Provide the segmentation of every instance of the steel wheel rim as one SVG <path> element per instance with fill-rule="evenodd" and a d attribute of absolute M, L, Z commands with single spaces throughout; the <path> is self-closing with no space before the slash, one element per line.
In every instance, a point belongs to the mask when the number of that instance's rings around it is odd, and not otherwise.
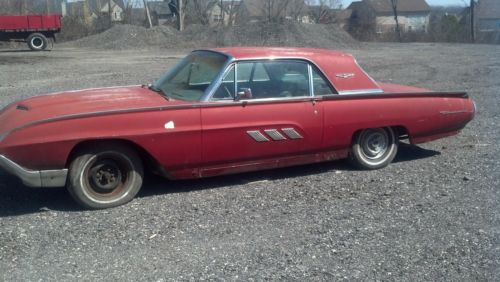
<path fill-rule="evenodd" d="M 118 201 L 122 199 L 128 195 L 130 186 L 133 181 L 133 166 L 130 160 L 121 154 L 112 152 L 102 153 L 94 156 L 87 161 L 82 172 L 81 180 L 84 194 L 95 201 L 101 203 L 108 203 Z"/>
<path fill-rule="evenodd" d="M 381 129 L 371 129 L 363 132 L 360 139 L 361 151 L 364 157 L 370 160 L 377 160 L 385 155 L 389 148 L 389 136 L 385 130 Z"/>
<path fill-rule="evenodd" d="M 32 46 L 38 49 L 42 47 L 43 45 L 43 40 L 39 37 L 35 37 L 31 39 L 31 42 Z"/>

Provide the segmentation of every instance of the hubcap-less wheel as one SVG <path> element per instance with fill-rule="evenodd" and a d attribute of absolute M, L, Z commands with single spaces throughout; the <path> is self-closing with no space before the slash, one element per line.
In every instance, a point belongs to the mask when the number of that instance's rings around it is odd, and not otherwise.
<path fill-rule="evenodd" d="M 98 155 L 91 163 L 88 170 L 84 172 L 86 175 L 87 185 L 90 193 L 94 193 L 98 197 L 102 198 L 111 196 L 111 194 L 119 194 L 126 183 L 128 178 L 127 171 L 130 171 L 130 165 L 128 165 L 126 161 L 118 161 L 121 156 L 109 156 L 109 159 L 104 156 L 100 156 Z"/>
<path fill-rule="evenodd" d="M 31 42 L 32 46 L 36 48 L 37 49 L 41 49 L 43 46 L 43 40 L 39 37 L 35 37 L 31 39 Z"/>
<path fill-rule="evenodd" d="M 132 200 L 142 186 L 143 169 L 141 160 L 134 151 L 126 146 L 103 144 L 90 149 L 85 150 L 71 162 L 68 189 L 75 200 L 86 207 L 96 209 L 114 207 L 125 203 Z"/>
<path fill-rule="evenodd" d="M 373 128 L 362 130 L 355 138 L 351 150 L 350 160 L 358 167 L 366 169 L 375 169 L 387 166 L 392 161 L 396 154 L 398 144 L 394 132 L 391 128 Z"/>

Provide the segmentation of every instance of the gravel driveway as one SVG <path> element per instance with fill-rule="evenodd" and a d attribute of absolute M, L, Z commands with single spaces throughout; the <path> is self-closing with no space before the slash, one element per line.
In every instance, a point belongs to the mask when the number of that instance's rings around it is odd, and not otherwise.
<path fill-rule="evenodd" d="M 500 148 L 497 141 L 500 137 L 500 46 L 447 44 L 368 44 L 352 51 L 361 65 L 377 80 L 411 85 L 445 91 L 467 90 L 478 106 L 476 118 L 457 136 L 418 146 L 403 146 L 394 163 L 380 171 L 356 171 L 342 161 L 191 181 L 169 181 L 154 177 L 149 179 L 136 200 L 121 207 L 98 211 L 82 211 L 71 199 L 65 189 L 28 189 L 16 179 L 0 171 L 0 281 L 37 280 L 243 280 L 401 280 L 500 281 Z M 188 51 L 105 51 L 74 49 L 61 49 L 56 47 L 52 52 L 32 52 L 0 50 L 0 107 L 16 99 L 54 91 L 101 86 L 149 83 Z"/>

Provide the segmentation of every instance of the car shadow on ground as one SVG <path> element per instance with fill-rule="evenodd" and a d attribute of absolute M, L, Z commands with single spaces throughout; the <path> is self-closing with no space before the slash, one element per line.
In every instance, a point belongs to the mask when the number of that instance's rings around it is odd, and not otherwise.
<path fill-rule="evenodd" d="M 306 165 L 233 175 L 215 177 L 203 179 L 172 181 L 156 176 L 147 176 L 143 188 L 139 194 L 140 198 L 175 193 L 184 193 L 192 191 L 211 189 L 245 184 L 258 181 L 292 178 L 323 173 L 336 170 L 345 171 L 355 170 L 344 160 Z M 65 188 L 49 188 L 39 189 L 26 187 L 15 177 L 0 172 L 0 217 L 4 217 L 50 211 L 63 211 L 70 212 L 83 210 L 74 202 Z M 425 149 L 420 147 L 403 143 L 400 147 L 399 152 L 394 161 L 396 163 L 428 158 L 440 154 L 438 151 Z"/>

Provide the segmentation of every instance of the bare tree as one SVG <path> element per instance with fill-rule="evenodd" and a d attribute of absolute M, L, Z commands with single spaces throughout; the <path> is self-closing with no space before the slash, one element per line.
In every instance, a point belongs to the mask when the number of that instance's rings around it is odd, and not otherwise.
<path fill-rule="evenodd" d="M 308 0 L 307 2 L 310 7 L 310 15 L 316 24 L 317 23 L 321 23 L 327 21 L 333 21 L 333 19 L 329 18 L 334 16 L 330 13 L 333 8 L 337 8 L 341 6 L 341 1 L 339 0 L 321 0 L 317 1 L 313 0 Z"/>
<path fill-rule="evenodd" d="M 399 43 L 400 42 L 402 41 L 401 37 L 401 33 L 398 20 L 397 5 L 398 0 L 391 0 L 392 9 L 394 14 L 394 18 L 396 23 L 395 31 L 398 38 Z"/>
<path fill-rule="evenodd" d="M 227 5 L 223 6 L 223 13 L 227 14 L 228 18 L 227 24 L 231 27 L 234 23 L 238 14 L 239 14 L 241 5 L 240 6 L 240 2 L 235 0 L 231 0 L 231 2 Z M 221 1 L 221 5 L 223 5 L 222 2 L 222 0 Z"/>
<path fill-rule="evenodd" d="M 286 16 L 292 18 L 290 19 L 301 21 L 302 17 L 306 12 L 307 8 L 306 4 L 304 0 L 290 0 L 288 5 L 286 8 L 285 14 Z"/>
<path fill-rule="evenodd" d="M 209 24 L 210 20 L 209 16 L 210 16 L 209 12 L 214 6 L 218 4 L 218 0 L 192 0 L 189 5 L 188 9 L 190 16 L 199 20 L 201 24 L 205 24 L 203 25 Z M 221 4 L 221 12 L 223 8 Z"/>
<path fill-rule="evenodd" d="M 474 20 L 475 6 L 475 2 L 474 0 L 470 0 L 470 24 L 471 40 L 473 44 L 475 41 L 475 33 Z"/>

